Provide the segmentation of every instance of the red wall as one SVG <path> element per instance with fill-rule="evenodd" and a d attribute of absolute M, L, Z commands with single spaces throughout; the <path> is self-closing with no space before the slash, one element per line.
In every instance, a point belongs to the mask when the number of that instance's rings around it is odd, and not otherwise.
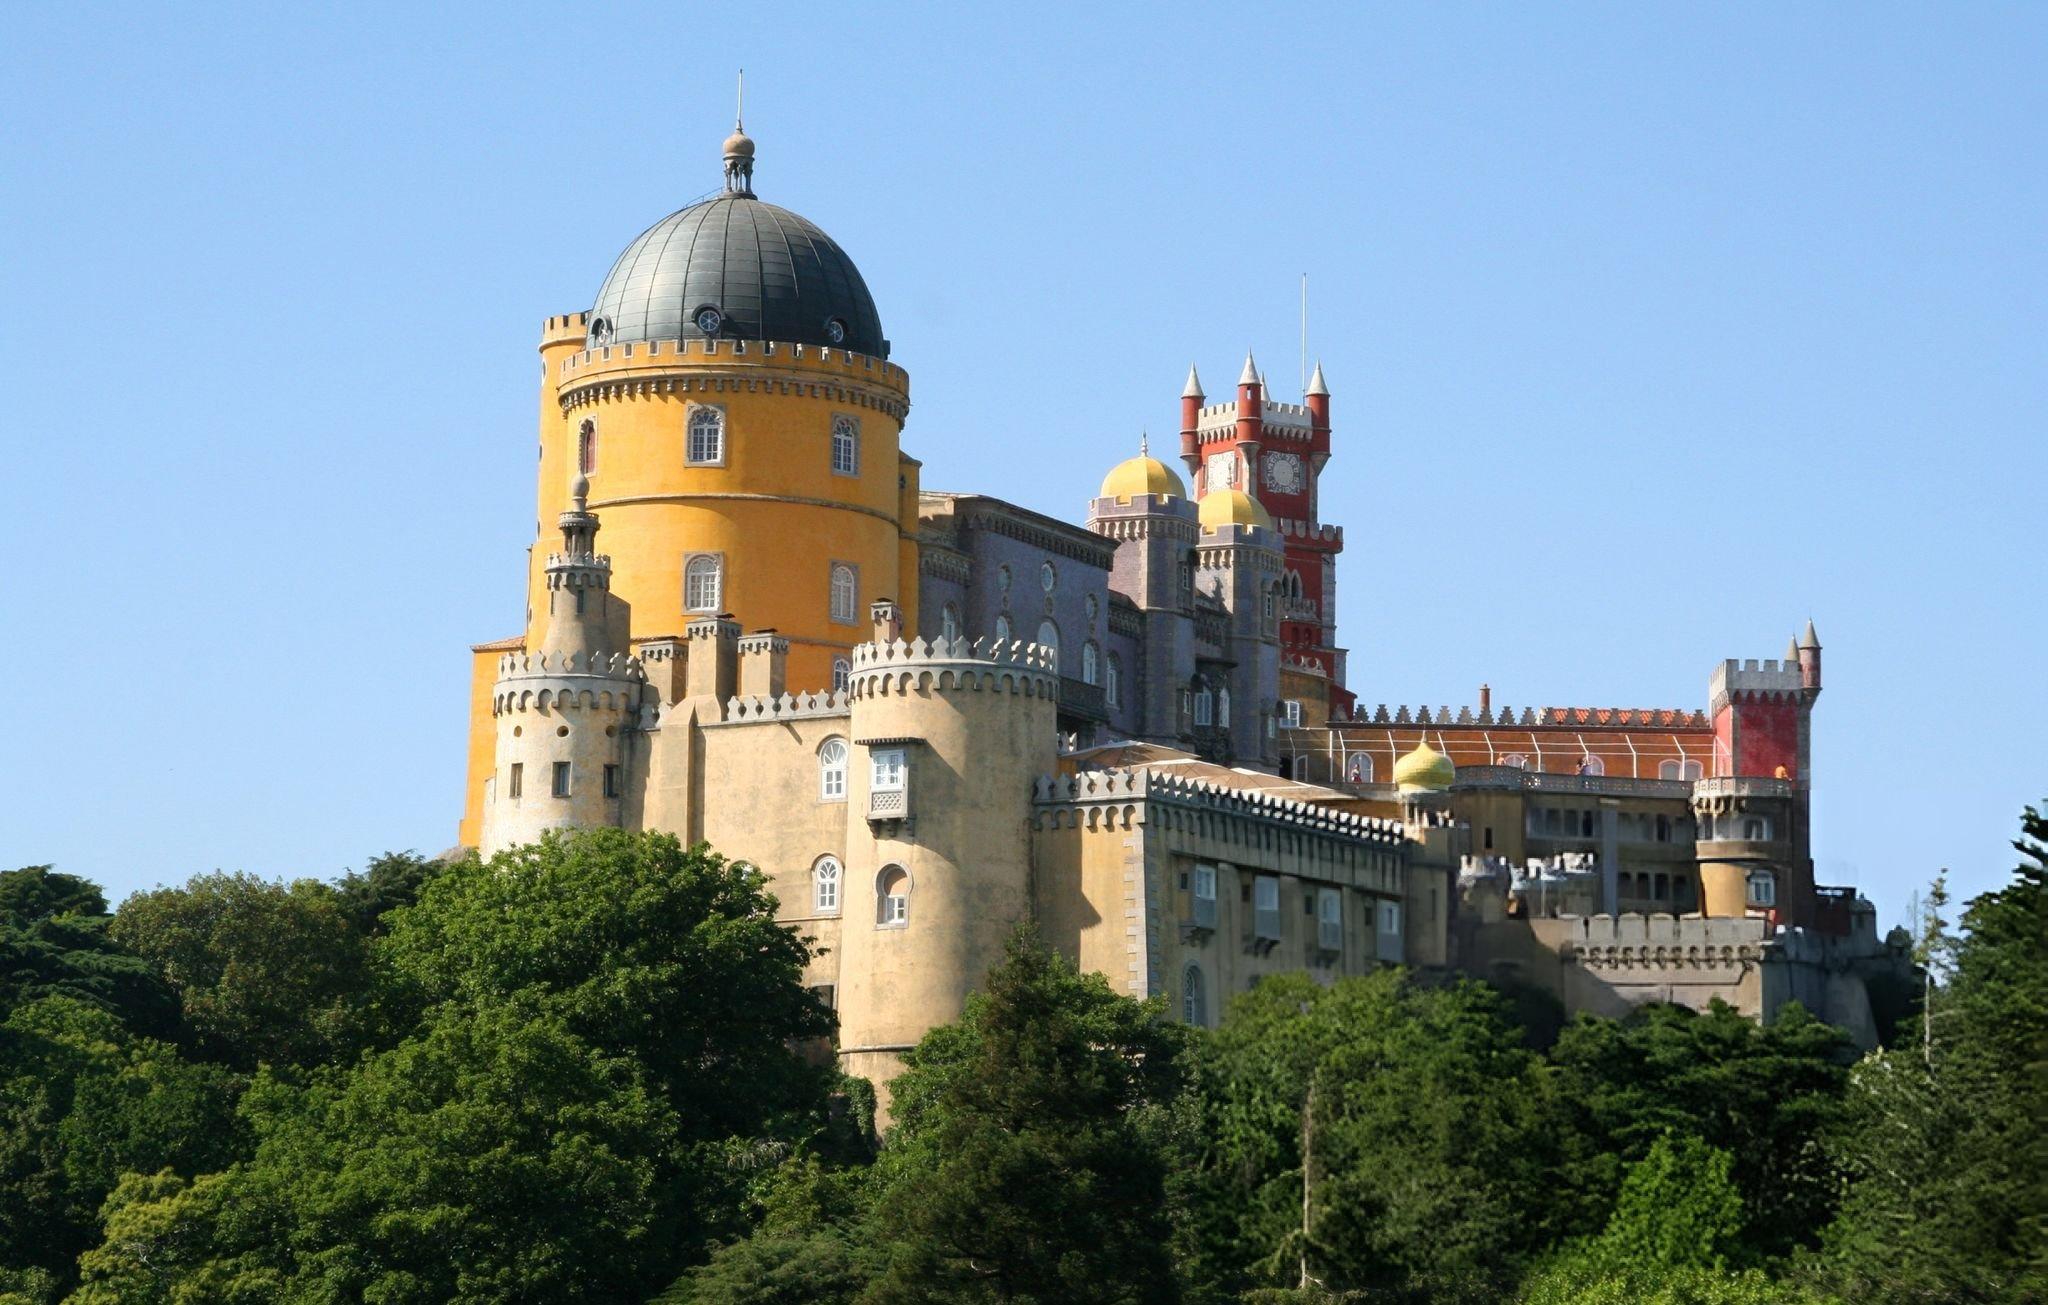
<path fill-rule="evenodd" d="M 1798 753 L 1798 704 L 1792 700 L 1740 701 L 1731 709 L 1738 717 L 1734 770 L 1737 775 L 1771 777 L 1781 765 L 1789 776 L 1796 777 Z"/>

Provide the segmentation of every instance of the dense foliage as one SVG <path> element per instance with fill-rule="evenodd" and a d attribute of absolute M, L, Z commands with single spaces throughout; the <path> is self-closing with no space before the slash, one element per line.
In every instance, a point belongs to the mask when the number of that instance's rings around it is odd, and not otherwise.
<path fill-rule="evenodd" d="M 2014 880 L 1971 903 L 1951 935 L 1938 889 L 1923 940 L 1927 1011 L 1900 1021 L 1898 1045 L 1856 1059 L 1839 1034 L 1791 1007 L 1766 1028 L 1728 1011 L 1649 1007 L 1624 1020 L 1560 1020 L 1531 994 L 1389 971 L 1331 982 L 1281 975 L 1238 997 L 1215 1030 L 1186 1029 L 1020 935 L 958 1021 L 929 1031 L 891 1087 L 888 1145 L 871 1145 L 872 1089 L 836 1076 L 817 1052 L 832 1020 L 801 983 L 810 954 L 750 869 L 663 836 L 594 832 L 446 865 L 396 853 L 332 884 L 215 874 L 134 897 L 112 914 L 96 886 L 41 866 L 0 875 L 0 1304 L 661 1301 L 671 1305 L 894 1305 L 923 1302 L 1307 1305 L 1520 1300 L 1528 1305 L 1814 1305 L 1869 1300 L 2022 1302 L 2048 1299 L 2048 818 L 2027 811 Z"/>

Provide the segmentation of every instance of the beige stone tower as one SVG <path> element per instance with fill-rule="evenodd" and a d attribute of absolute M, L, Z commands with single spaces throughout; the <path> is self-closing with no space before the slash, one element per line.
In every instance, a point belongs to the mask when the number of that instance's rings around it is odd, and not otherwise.
<path fill-rule="evenodd" d="M 630 616 L 625 604 L 610 592 L 610 559 L 593 550 L 599 519 L 587 509 L 587 482 L 579 478 L 573 487 L 570 509 L 559 516 L 563 547 L 545 559 L 546 632 L 537 650 L 503 656 L 491 699 L 495 731 L 495 771 L 485 786 L 480 847 L 486 857 L 508 846 L 531 842 L 550 829 L 619 826 L 627 784 L 643 767 L 635 767 L 640 710 L 647 685 L 642 667 L 626 653 Z"/>
<path fill-rule="evenodd" d="M 964 998 L 999 960 L 1008 935 L 1031 911 L 1030 821 L 1034 779 L 1055 769 L 1057 676 L 1047 649 L 1015 642 L 888 639 L 899 626 L 893 604 L 877 603 L 877 642 L 856 647 L 850 690 L 849 874 L 839 963 L 841 1052 L 845 1071 L 884 1085 L 900 1069 L 900 1055 L 931 1027 L 958 1017 Z"/>

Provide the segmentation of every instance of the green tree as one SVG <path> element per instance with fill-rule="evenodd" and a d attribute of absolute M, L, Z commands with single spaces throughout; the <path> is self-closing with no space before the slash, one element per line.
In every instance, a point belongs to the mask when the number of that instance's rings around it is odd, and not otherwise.
<path fill-rule="evenodd" d="M 1575 1135 L 1585 1140 L 1566 1182 L 1576 1191 L 1618 1193 L 1626 1167 L 1643 1159 L 1661 1136 L 1693 1136 L 1733 1157 L 1731 1174 L 1744 1202 L 1744 1242 L 1768 1259 L 1816 1242 L 1831 1217 L 1841 1181 L 1822 1140 L 1839 1118 L 1850 1052 L 1841 1033 L 1791 1004 L 1766 1026 L 1717 1001 L 1704 1013 L 1669 1005 L 1649 1006 L 1620 1021 L 1583 1017 L 1567 1028 L 1551 1054 Z M 1606 1221 L 1605 1201 L 1584 1204 L 1574 1233 L 1590 1234 Z"/>
<path fill-rule="evenodd" d="M 1386 1298 L 1497 1299 L 1525 1260 L 1551 1244 L 1571 1201 L 1558 1180 L 1560 1123 L 1546 1067 L 1523 1043 L 1498 994 L 1473 981 L 1426 988 L 1391 970 L 1322 985 L 1305 974 L 1270 978 L 1233 1002 L 1225 1020 L 1198 1050 L 1203 1150 L 1189 1174 L 1195 1274 L 1238 1290 L 1261 1282 L 1294 1287 L 1304 1275 L 1329 1290 L 1364 1289 Z"/>
<path fill-rule="evenodd" d="M 303 1089 L 264 1075 L 247 1099 L 258 1140 L 252 1159 L 191 1186 L 163 1179 L 132 1183 L 109 1204 L 107 1240 L 82 1261 L 85 1281 L 76 1302 L 213 1298 L 234 1283 L 252 1299 L 377 1301 L 387 1305 L 482 1305 L 486 1302 L 606 1302 L 643 1299 L 663 1280 L 673 1222 L 662 1209 L 658 1157 L 673 1144 L 675 1121 L 631 1062 L 595 1052 L 552 1017 L 506 1005 L 477 1010 L 443 1007 L 419 1034 L 347 1071 L 324 1071 Z"/>
<path fill-rule="evenodd" d="M 84 1001 L 120 1016 L 134 1031 L 155 1036 L 170 1036 L 177 1022 L 177 1001 L 153 967 L 121 946 L 108 934 L 112 919 L 100 889 L 89 881 L 39 865 L 0 873 L 0 1020 L 13 1010 L 47 996 L 60 995 Z"/>
<path fill-rule="evenodd" d="M 834 1167 L 815 1154 L 805 1154 L 780 1165 L 763 1196 L 761 1218 L 752 1234 L 718 1249 L 709 1260 L 656 1298 L 652 1305 L 851 1305 L 880 1271 L 884 1255 L 864 1226 L 871 1204 L 867 1170 Z"/>
<path fill-rule="evenodd" d="M 1744 1203 L 1731 1178 L 1732 1156 L 1691 1137 L 1660 1138 L 1645 1157 L 1629 1169 L 1608 1225 L 1597 1244 L 1597 1254 L 1604 1263 L 1669 1268 L 1723 1269 L 1748 1257 L 1742 1242 Z"/>
<path fill-rule="evenodd" d="M 876 1178 L 883 1186 L 870 1228 L 888 1252 L 887 1268 L 860 1299 L 874 1305 L 914 1302 L 1127 1303 L 1177 1301 L 1165 1208 L 1167 1159 L 1147 1119 L 1178 1092 L 1181 1031 L 1158 1008 L 1116 995 L 1100 975 L 1081 975 L 1023 929 L 957 1023 L 934 1029 L 906 1056 L 907 1071 L 892 1084 L 895 1123 Z"/>
<path fill-rule="evenodd" d="M 2048 818 L 2029 806 L 2014 846 L 2022 858 L 2009 885 L 1974 899 L 1965 911 L 1947 982 L 1936 990 L 1928 1045 L 1916 1056 L 1875 1053 L 1858 1066 L 1852 1081 L 1850 1122 L 1837 1137 L 1836 1154 L 1853 1181 L 1828 1243 L 1846 1295 L 1882 1292 L 1894 1298 L 2028 1302 L 2048 1298 L 2048 1134 L 2040 1122 L 2048 1117 Z"/>
<path fill-rule="evenodd" d="M 335 886 L 342 905 L 358 933 L 366 937 L 378 935 L 387 930 L 386 916 L 396 909 L 413 904 L 427 883 L 444 870 L 445 863 L 409 851 L 389 852 L 371 859 L 361 872 L 350 870 Z"/>
<path fill-rule="evenodd" d="M 835 1074 L 792 1053 L 791 1044 L 830 1035 L 833 1016 L 802 984 L 810 953 L 805 940 L 773 919 L 776 905 L 757 870 L 664 835 L 601 830 L 546 838 L 491 859 L 456 864 L 428 883 L 416 905 L 390 913 L 390 932 L 375 945 L 381 962 L 410 1004 L 421 1010 L 446 1001 L 477 1007 L 514 999 L 551 1014 L 594 1047 L 637 1061 L 684 1119 L 685 1140 L 708 1142 L 763 1132 L 771 1120 L 800 1116 L 811 1127 L 822 1119 Z"/>
<path fill-rule="evenodd" d="M 335 889 L 317 881 L 271 882 L 244 873 L 199 875 L 183 886 L 135 894 L 123 903 L 112 925 L 113 938 L 154 964 L 177 993 L 194 1048 L 202 1056 L 244 1071 L 262 1064 L 312 1066 L 354 1047 L 361 1038 L 362 1001 L 368 980 L 365 945 Z"/>
<path fill-rule="evenodd" d="M 186 1063 L 169 1043 L 135 1036 L 112 1013 L 73 996 L 49 996 L 13 1011 L 0 1026 L 0 1212 L 0 1264 L 21 1273 L 41 1273 L 59 1287 L 71 1281 L 75 1256 L 98 1240 L 98 1208 L 124 1172 L 170 1169 L 189 1175 L 228 1163 L 240 1138 L 234 1123 L 235 1080 L 217 1067 Z"/>

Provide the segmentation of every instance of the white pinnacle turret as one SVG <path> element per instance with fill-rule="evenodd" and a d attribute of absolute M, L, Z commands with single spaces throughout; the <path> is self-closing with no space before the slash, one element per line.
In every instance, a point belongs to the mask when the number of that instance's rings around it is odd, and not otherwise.
<path fill-rule="evenodd" d="M 1321 362 L 1318 359 L 1310 383 L 1305 393 L 1310 396 L 1318 396 L 1327 397 L 1329 393 L 1325 380 Z"/>
<path fill-rule="evenodd" d="M 1191 363 L 1187 379 L 1181 397 L 1200 399 L 1205 397 L 1195 366 Z"/>
<path fill-rule="evenodd" d="M 1240 386 L 1262 384 L 1252 353 L 1248 349 L 1246 361 L 1238 382 Z"/>

